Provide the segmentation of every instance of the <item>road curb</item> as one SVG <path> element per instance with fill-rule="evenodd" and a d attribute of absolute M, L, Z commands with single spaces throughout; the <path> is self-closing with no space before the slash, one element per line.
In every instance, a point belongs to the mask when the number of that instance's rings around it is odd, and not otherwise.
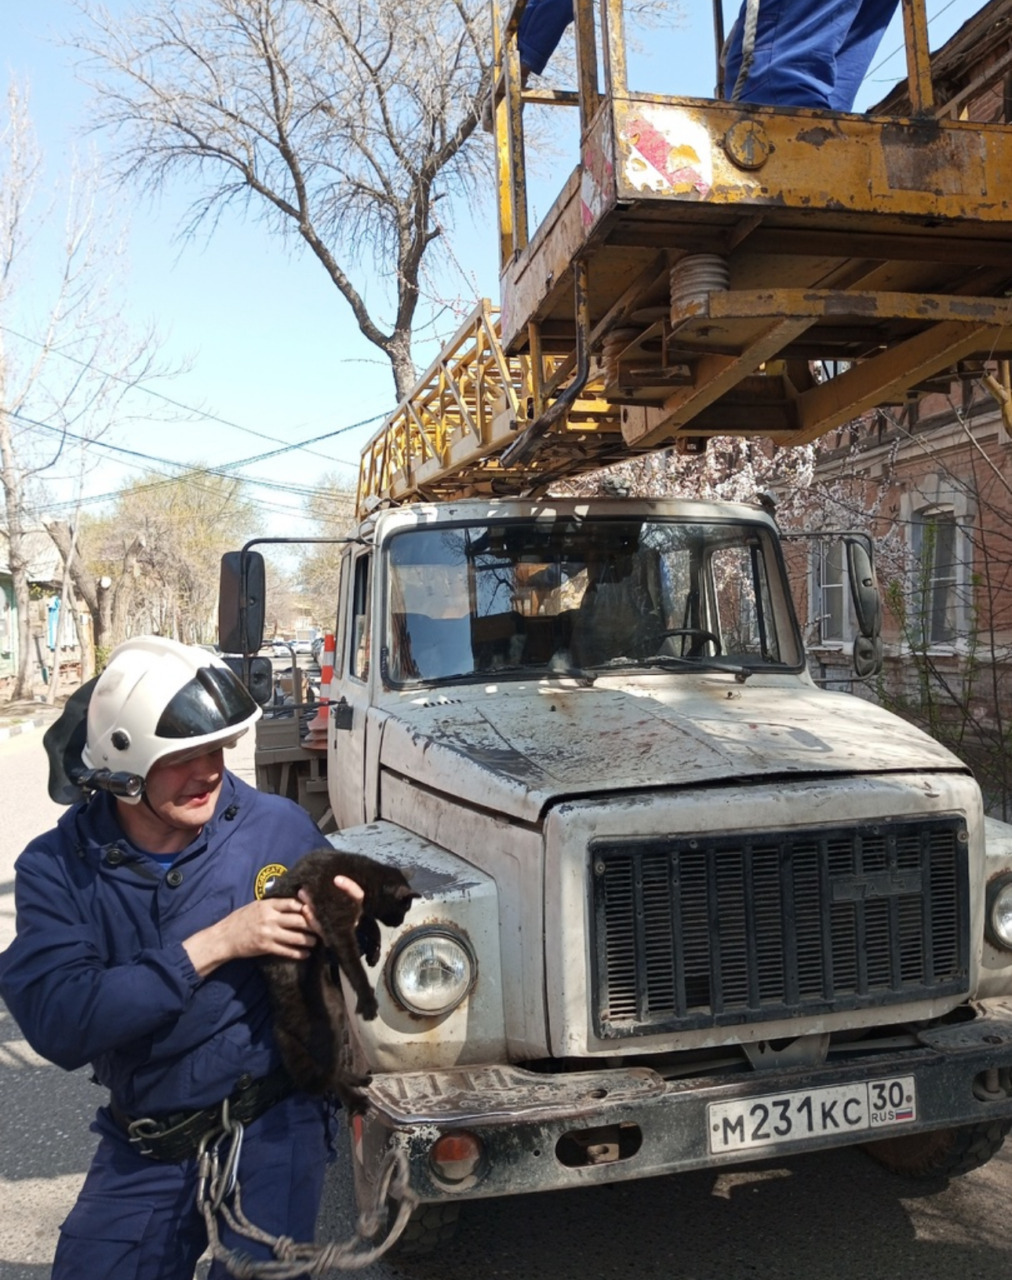
<path fill-rule="evenodd" d="M 38 718 L 9 725 L 0 725 L 0 741 L 31 731 L 44 727 L 48 721 L 44 718 Z"/>

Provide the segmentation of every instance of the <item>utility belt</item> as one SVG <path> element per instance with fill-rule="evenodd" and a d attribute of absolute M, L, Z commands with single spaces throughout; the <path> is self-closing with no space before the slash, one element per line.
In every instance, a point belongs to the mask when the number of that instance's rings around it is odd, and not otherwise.
<path fill-rule="evenodd" d="M 221 1131 L 223 1114 L 232 1121 L 246 1126 L 292 1093 L 295 1087 L 283 1065 L 266 1076 L 254 1079 L 247 1075 L 240 1077 L 235 1090 L 223 1103 L 193 1111 L 182 1111 L 159 1117 L 130 1117 L 111 1098 L 108 1110 L 114 1122 L 128 1137 L 131 1143 L 139 1153 L 157 1161 L 177 1163 L 197 1155 L 203 1141 L 209 1134 Z"/>

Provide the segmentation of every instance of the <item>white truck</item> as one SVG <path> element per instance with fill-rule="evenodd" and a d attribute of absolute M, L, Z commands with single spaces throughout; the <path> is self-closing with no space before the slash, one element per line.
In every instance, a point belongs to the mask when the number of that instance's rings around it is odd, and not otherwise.
<path fill-rule="evenodd" d="M 387 931 L 375 978 L 380 1016 L 366 1023 L 349 1014 L 349 1060 L 372 1073 L 369 1110 L 352 1125 L 353 1168 L 363 1204 L 391 1146 L 405 1152 L 420 1205 L 403 1245 L 422 1249 L 444 1237 L 464 1200 L 657 1175 L 839 1145 L 863 1144 L 891 1168 L 913 1175 L 957 1174 L 990 1158 L 1012 1124 L 1012 829 L 985 818 L 979 788 L 967 768 L 934 740 L 868 701 L 819 689 L 809 677 L 775 521 L 764 508 L 691 501 L 476 499 L 391 507 L 365 519 L 343 552 L 325 754 L 298 744 L 298 718 L 262 722 L 259 784 L 295 795 L 338 826 L 341 845 L 404 868 L 422 895 L 400 930 Z M 250 549 L 226 557 L 223 621 L 255 653 L 262 602 L 262 560 Z M 868 554 L 851 538 L 854 599 L 867 642 L 875 646 L 877 598 Z"/>
<path fill-rule="evenodd" d="M 657 448 L 702 454 L 713 435 L 760 437 L 781 448 L 810 442 L 872 409 L 1008 355 L 1010 199 L 992 175 L 1012 172 L 1012 126 L 965 110 L 1005 73 L 1000 20 L 973 27 L 983 55 L 936 107 L 923 0 L 904 0 L 910 118 L 862 116 L 643 92 L 629 87 L 620 2 L 575 0 L 576 90 L 527 84 L 515 38 L 526 0 L 492 7 L 501 315 L 483 301 L 362 454 L 357 532 L 343 552 L 326 729 L 303 741 L 298 716 L 261 722 L 259 785 L 297 798 L 351 848 L 408 869 L 421 896 L 401 929 L 387 933 L 377 969 L 378 1019 L 348 1019 L 348 1059 L 373 1073 L 369 1109 L 351 1128 L 357 1191 L 371 1205 L 388 1150 L 404 1152 L 420 1207 L 408 1236 L 416 1248 L 439 1240 L 466 1199 L 594 1184 L 856 1143 L 905 1174 L 957 1174 L 994 1154 L 1012 1123 L 1012 829 L 985 819 L 980 791 L 966 766 L 926 735 L 863 699 L 818 689 L 808 675 L 775 521 L 761 505 L 548 498 L 556 483 Z M 530 231 L 524 111 L 579 107 L 581 158 L 538 229 Z M 270 674 L 250 661 L 262 638 L 263 562 L 247 547 L 223 564 L 222 644 L 267 696 Z M 855 666 L 865 676 L 882 660 L 871 553 L 854 538 L 847 550 L 860 633 Z"/>

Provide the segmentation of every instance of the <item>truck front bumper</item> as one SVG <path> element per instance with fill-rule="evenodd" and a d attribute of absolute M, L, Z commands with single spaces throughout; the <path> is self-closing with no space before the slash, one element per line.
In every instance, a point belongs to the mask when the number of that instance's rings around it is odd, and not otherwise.
<path fill-rule="evenodd" d="M 1012 1117 L 1012 1011 L 1001 1007 L 973 1021 L 921 1031 L 917 1047 L 832 1060 L 818 1067 L 750 1071 L 668 1080 L 649 1068 L 615 1068 L 590 1072 L 546 1074 L 503 1065 L 375 1076 L 370 1089 L 370 1109 L 352 1125 L 359 1197 L 375 1183 L 376 1172 L 392 1146 L 408 1155 L 412 1187 L 422 1202 L 500 1196 L 637 1178 L 764 1159 L 770 1157 Z M 433 1145 L 444 1135 L 473 1134 L 482 1153 L 475 1167 L 450 1179 L 433 1157 Z M 890 1108 L 874 1116 L 858 1099 L 881 1097 Z"/>

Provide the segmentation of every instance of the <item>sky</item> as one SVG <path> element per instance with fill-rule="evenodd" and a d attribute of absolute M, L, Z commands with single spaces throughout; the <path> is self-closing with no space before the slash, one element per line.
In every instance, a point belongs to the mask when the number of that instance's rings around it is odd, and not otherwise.
<path fill-rule="evenodd" d="M 227 214 L 211 236 L 180 240 L 180 219 L 194 193 L 172 188 L 156 204 L 111 188 L 101 195 L 107 220 L 120 224 L 129 212 L 128 247 L 121 317 L 138 334 L 153 323 L 160 334 L 163 365 L 184 370 L 128 397 L 128 419 L 105 439 L 142 457 L 94 451 L 85 494 L 94 510 L 102 509 L 102 497 L 150 468 L 172 475 L 172 463 L 224 466 L 287 446 L 286 452 L 237 468 L 253 485 L 251 494 L 263 513 L 263 534 L 299 536 L 314 532 L 303 516 L 302 490 L 332 472 L 353 486 L 359 451 L 395 404 L 388 363 L 358 332 L 348 308 L 317 262 L 273 237 L 256 219 Z M 29 86 L 31 116 L 54 192 L 69 169 L 71 155 L 103 144 L 89 133 L 89 92 L 75 74 L 76 51 L 64 43 L 83 21 L 71 0 L 0 0 L 0 70 Z M 696 97 L 712 94 L 715 64 L 711 5 L 685 0 L 676 30 L 650 34 L 642 52 L 630 58 L 630 84 Z M 498 298 L 495 206 L 491 191 L 484 207 L 457 211 L 452 258 L 437 285 L 444 298 Z M 881 46 L 855 108 L 861 110 L 881 98 L 905 72 L 901 21 L 898 15 Z M 927 0 L 931 46 L 937 48 L 980 7 L 980 0 Z M 547 176 L 532 186 L 535 214 L 545 212 L 561 179 Z M 416 361 L 423 368 L 439 350 L 434 340 L 416 344 Z M 48 486 L 52 504 L 74 497 L 69 481 Z M 106 0 L 113 14 L 142 6 L 143 0 Z M 447 313 L 440 338 L 452 336 L 460 319 Z M 725 2 L 725 25 L 729 29 L 738 5 Z M 307 448 L 289 447 L 341 431 Z M 13 347 L 22 341 L 9 333 L 3 336 Z M 165 396 L 188 411 L 164 404 Z"/>

